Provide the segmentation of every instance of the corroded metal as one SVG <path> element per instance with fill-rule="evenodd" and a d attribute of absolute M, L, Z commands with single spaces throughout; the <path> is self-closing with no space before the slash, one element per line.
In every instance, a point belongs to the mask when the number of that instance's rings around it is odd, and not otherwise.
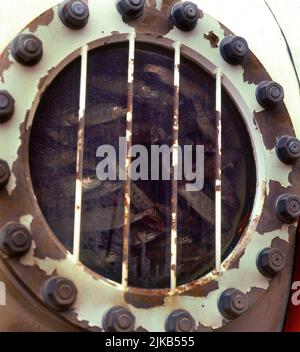
<path fill-rule="evenodd" d="M 75 262 L 78 262 L 80 258 L 81 224 L 82 202 L 83 178 L 83 159 L 84 151 L 85 121 L 86 99 L 87 71 L 87 66 L 88 46 L 83 46 L 81 54 L 81 72 L 80 89 L 79 116 L 77 146 L 76 169 L 76 185 L 74 219 L 74 223 L 73 254 Z"/>
<path fill-rule="evenodd" d="M 171 278 L 171 288 L 170 293 L 174 295 L 176 293 L 177 285 L 177 259 L 178 259 L 177 255 L 178 247 L 177 249 L 178 233 L 178 220 L 177 216 L 178 210 L 178 181 L 177 181 L 179 161 L 179 110 L 180 88 L 180 65 L 181 45 L 178 41 L 174 45 L 175 52 L 174 65 L 174 96 L 173 119 L 173 144 L 172 167 L 172 187 L 171 210 Z"/>
<path fill-rule="evenodd" d="M 45 52 L 56 46 L 56 55 L 44 55 L 41 67 L 27 72 L 14 63 L 8 47 L 0 57 L 1 88 L 8 90 L 16 98 L 18 110 L 13 123 L 0 129 L 1 144 L 10 146 L 9 151 L 4 148 L 0 149 L 0 158 L 7 161 L 12 171 L 12 176 L 5 190 L 1 193 L 0 204 L 2 214 L 0 221 L 1 227 L 9 221 L 18 221 L 32 231 L 33 243 L 30 252 L 18 261 L 3 258 L 5 264 L 20 281 L 31 283 L 28 290 L 42 302 L 41 287 L 55 273 L 61 276 L 70 278 L 78 288 L 78 298 L 72 312 L 60 313 L 62 318 L 85 329 L 102 328 L 100 319 L 115 302 L 131 311 L 136 318 L 137 325 L 149 331 L 157 330 L 164 331 L 164 322 L 170 312 L 180 306 L 191 313 L 198 326 L 216 329 L 222 327 L 225 323 L 217 307 L 219 294 L 236 282 L 242 292 L 251 296 L 253 304 L 268 289 L 270 282 L 256 269 L 256 258 L 259 251 L 269 247 L 277 239 L 281 239 L 287 246 L 287 250 L 291 249 L 291 238 L 295 233 L 295 224 L 285 225 L 277 219 L 274 209 L 274 203 L 281 194 L 299 194 L 300 188 L 298 177 L 299 165 L 285 166 L 278 160 L 275 149 L 277 139 L 283 135 L 295 137 L 294 128 L 287 109 L 283 101 L 272 111 L 263 110 L 256 102 L 255 93 L 257 85 L 264 80 L 270 81 L 271 78 L 253 53 L 250 53 L 248 61 L 241 66 L 229 67 L 222 59 L 216 46 L 229 33 L 227 29 L 209 16 L 204 14 L 201 26 L 197 26 L 193 35 L 185 36 L 176 29 L 172 29 L 166 21 L 174 1 L 163 1 L 160 9 L 153 5 L 146 8 L 143 16 L 134 23 L 123 22 L 116 10 L 113 2 L 105 2 L 106 13 L 97 10 L 102 1 L 96 0 L 89 0 L 89 6 L 95 17 L 96 28 L 82 33 L 80 37 L 68 35 L 67 29 L 61 27 L 56 6 L 49 17 L 33 21 L 30 26 L 44 43 Z M 250 222 L 238 245 L 222 264 L 223 276 L 211 273 L 196 281 L 177 288 L 177 295 L 169 297 L 169 290 L 144 290 L 129 288 L 125 295 L 119 285 L 95 274 L 80 264 L 74 264 L 73 257 L 57 240 L 47 224 L 38 206 L 31 184 L 28 163 L 28 147 L 30 128 L 42 93 L 63 67 L 80 54 L 79 48 L 88 43 L 90 48 L 109 42 L 125 40 L 120 33 L 125 33 L 125 39 L 134 26 L 137 32 L 137 40 L 152 42 L 162 46 L 170 46 L 179 39 L 182 43 L 182 54 L 192 58 L 212 74 L 218 66 L 224 72 L 223 85 L 239 107 L 247 125 L 253 143 L 257 166 L 258 183 L 256 199 Z M 63 43 L 57 43 L 57 32 L 66 38 Z M 23 79 L 16 84 L 14 79 L 21 74 Z M 99 26 L 104 23 L 103 32 L 99 32 Z M 26 27 L 22 33 L 29 33 L 30 29 Z M 149 319 L 145 320 L 145 308 Z M 146 27 L 146 19 L 150 19 Z"/>
<path fill-rule="evenodd" d="M 135 41 L 136 39 L 134 31 L 129 36 L 129 47 L 128 70 L 128 94 L 126 122 L 126 158 L 124 172 L 126 178 L 125 185 L 124 219 L 123 234 L 123 253 L 122 276 L 122 286 L 126 291 L 128 287 L 128 272 L 129 250 L 129 239 L 130 225 L 131 203 L 131 179 L 130 175 L 131 159 L 130 150 L 132 146 L 133 115 L 133 90 L 134 76 L 135 54 Z"/>

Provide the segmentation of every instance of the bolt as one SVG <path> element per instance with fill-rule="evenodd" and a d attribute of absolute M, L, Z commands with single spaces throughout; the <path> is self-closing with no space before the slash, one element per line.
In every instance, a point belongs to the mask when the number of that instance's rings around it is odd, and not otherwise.
<path fill-rule="evenodd" d="M 300 200 L 297 196 L 289 195 L 283 195 L 278 198 L 278 199 L 275 206 L 276 208 L 276 212 L 278 217 L 282 222 L 290 224 L 291 223 L 296 222 L 300 215 Z"/>
<path fill-rule="evenodd" d="M 188 1 L 177 3 L 173 6 L 173 7 L 171 11 L 170 18 L 171 22 L 179 29 L 183 31 L 190 31 L 194 29 L 197 25 L 199 19 L 202 15 L 202 13 L 198 7 L 197 5 L 192 2 Z"/>
<path fill-rule="evenodd" d="M 88 5 L 86 1 L 80 0 L 66 0 L 60 4 L 58 9 L 58 13 L 60 18 L 64 25 L 72 29 L 77 30 L 84 28 L 87 24 L 89 19 L 89 9 Z"/>
<path fill-rule="evenodd" d="M 0 124 L 2 124 L 10 120 L 14 113 L 15 107 L 15 102 L 13 98 L 8 92 L 4 90 L 0 90 Z"/>
<path fill-rule="evenodd" d="M 260 84 L 259 85 L 256 90 L 256 97 L 259 104 L 263 107 L 267 109 L 271 109 L 284 100 L 284 91 L 283 87 L 279 84 L 275 82 L 271 81 L 265 81 Z"/>
<path fill-rule="evenodd" d="M 32 237 L 28 229 L 24 226 L 18 223 L 13 223 L 13 222 L 5 225 L 0 231 L 0 248 L 3 252 L 9 256 L 13 257 L 17 257 L 22 255 L 29 251 L 32 243 Z"/>
<path fill-rule="evenodd" d="M 143 15 L 144 10 L 145 0 L 118 0 L 116 4 L 117 9 L 122 16 L 127 19 L 136 19 Z"/>
<path fill-rule="evenodd" d="M 245 294 L 240 291 L 236 289 L 228 289 L 222 293 L 219 299 L 218 304 L 219 310 L 220 312 L 226 319 L 231 320 L 235 319 L 243 314 L 247 311 L 249 305 L 248 298 Z"/>
<path fill-rule="evenodd" d="M 282 136 L 278 141 L 276 146 L 276 150 L 278 158 L 284 163 L 287 164 L 292 164 L 296 162 L 300 159 L 300 141 L 297 139 L 292 137 L 286 136 Z"/>
<path fill-rule="evenodd" d="M 126 309 L 122 307 L 114 307 L 105 314 L 103 321 L 103 326 L 105 331 L 108 332 L 131 332 L 134 330 L 135 324 L 135 318 L 131 312 Z"/>
<path fill-rule="evenodd" d="M 8 165 L 5 161 L 1 160 L 0 161 L 0 191 L 4 189 L 7 185 L 9 181 L 11 173 Z"/>
<path fill-rule="evenodd" d="M 258 256 L 257 261 L 257 265 L 258 269 L 262 274 L 263 275 L 269 278 L 272 278 L 281 271 L 282 271 L 285 266 L 286 262 L 286 258 L 284 254 L 280 250 L 271 248 L 267 248 L 260 252 Z"/>
<path fill-rule="evenodd" d="M 181 332 L 186 333 L 195 331 L 196 324 L 194 319 L 193 318 L 188 312 L 182 310 L 178 310 L 174 312 L 168 317 L 166 324 L 166 331 L 169 332 L 177 332 L 177 333 Z"/>
<path fill-rule="evenodd" d="M 44 287 L 43 292 L 44 299 L 47 305 L 53 309 L 59 311 L 65 311 L 71 308 L 76 300 L 77 296 L 77 290 L 73 282 L 65 278 L 61 277 L 53 277 L 45 283 Z"/>
<path fill-rule="evenodd" d="M 40 62 L 42 58 L 43 54 L 43 45 L 40 39 L 35 36 L 31 34 L 23 34 L 16 37 L 13 41 L 11 47 L 11 52 L 16 61 L 21 64 L 27 66 L 32 66 Z"/>
<path fill-rule="evenodd" d="M 220 45 L 220 51 L 222 56 L 224 60 L 230 64 L 235 65 L 241 64 L 245 61 L 248 56 L 249 52 L 249 47 L 247 42 L 244 38 L 237 36 L 233 36 L 233 35 L 227 37 L 223 39 Z"/>

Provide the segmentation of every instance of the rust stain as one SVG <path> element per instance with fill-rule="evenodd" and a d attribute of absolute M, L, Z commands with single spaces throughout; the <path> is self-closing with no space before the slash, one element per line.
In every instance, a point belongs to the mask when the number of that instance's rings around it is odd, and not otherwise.
<path fill-rule="evenodd" d="M 4 71 L 8 70 L 11 65 L 12 63 L 13 65 L 13 61 L 10 61 L 9 56 L 10 51 L 10 47 L 7 47 L 2 53 L 0 57 L 0 78 L 2 83 L 5 83 L 4 76 Z"/>
<path fill-rule="evenodd" d="M 148 296 L 139 294 L 135 294 L 130 292 L 126 292 L 124 296 L 124 300 L 130 305 L 138 309 L 149 309 L 157 307 L 164 306 L 165 302 L 165 297 L 161 296 Z"/>
<path fill-rule="evenodd" d="M 249 84 L 253 84 L 253 83 L 257 85 L 261 83 L 263 81 L 267 81 L 271 80 L 271 78 L 268 73 L 263 66 L 256 56 L 251 52 L 250 52 L 247 59 L 242 65 L 244 72 L 243 76 L 244 78 L 244 82 L 248 82 Z"/>
<path fill-rule="evenodd" d="M 219 289 L 219 285 L 218 281 L 210 281 L 203 285 L 196 285 L 188 291 L 180 295 L 182 296 L 199 297 L 204 298 L 208 296 L 210 292 L 214 291 Z"/>
<path fill-rule="evenodd" d="M 46 75 L 42 77 L 39 81 L 38 87 L 39 91 L 43 89 L 43 90 L 47 89 L 47 85 L 46 87 L 45 83 L 50 74 L 54 71 L 55 67 L 54 67 L 50 69 L 49 69 Z"/>
<path fill-rule="evenodd" d="M 213 31 L 211 31 L 207 34 L 204 34 L 204 38 L 208 40 L 210 42 L 211 48 L 218 48 L 219 38 Z"/>
<path fill-rule="evenodd" d="M 46 11 L 34 20 L 27 26 L 28 30 L 33 33 L 36 32 L 39 26 L 48 26 L 52 21 L 54 17 L 54 10 L 52 9 L 50 9 Z"/>
<path fill-rule="evenodd" d="M 145 6 L 144 12 L 142 16 L 138 19 L 132 20 L 123 19 L 127 24 L 135 29 L 137 33 L 147 33 L 156 34 L 162 36 L 166 35 L 173 27 L 172 23 L 168 20 L 172 7 L 179 1 L 175 0 L 162 0 L 161 10 L 156 9 L 156 1 L 152 1 L 148 4 L 151 6 Z"/>
<path fill-rule="evenodd" d="M 6 189 L 1 192 L 0 203 L 1 212 L 0 227 L 4 226 L 8 222 L 15 221 L 17 223 L 22 216 L 30 214 L 34 219 L 31 225 L 31 230 L 33 238 L 37 246 L 35 253 L 38 258 L 44 259 L 47 257 L 56 260 L 61 260 L 66 258 L 66 252 L 63 246 L 60 246 L 54 242 L 41 213 L 36 203 L 35 196 L 32 188 L 28 183 L 29 176 L 28 163 L 28 154 L 29 132 L 26 128 L 28 113 L 26 114 L 25 120 L 20 126 L 21 144 L 18 151 L 18 159 L 13 163 L 12 172 L 16 178 L 16 187 L 11 194 L 10 196 Z"/>
<path fill-rule="evenodd" d="M 264 144 L 268 150 L 272 150 L 275 148 L 278 138 L 284 135 L 287 135 L 293 137 L 295 136 L 295 132 L 292 126 L 291 120 L 286 107 L 284 103 L 280 103 L 275 109 L 271 110 L 264 110 L 260 112 L 254 112 L 255 121 L 256 120 L 263 138 Z"/>

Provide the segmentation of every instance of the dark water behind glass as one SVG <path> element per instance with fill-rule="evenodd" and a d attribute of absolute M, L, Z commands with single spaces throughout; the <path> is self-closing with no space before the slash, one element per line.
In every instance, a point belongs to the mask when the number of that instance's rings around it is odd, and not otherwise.
<path fill-rule="evenodd" d="M 84 182 L 81 238 L 81 261 L 94 271 L 114 281 L 121 282 L 124 198 L 124 181 L 98 181 L 96 177 L 96 166 L 102 160 L 96 157 L 97 147 L 108 143 L 119 150 L 119 137 L 124 137 L 126 132 L 128 49 L 127 43 L 96 49 L 89 53 L 88 65 L 87 100 L 84 157 Z M 51 228 L 62 243 L 71 251 L 73 243 L 75 181 L 80 67 L 80 59 L 77 59 L 61 72 L 44 94 L 34 120 L 31 134 L 30 151 L 30 164 L 34 188 L 42 211 Z M 182 284 L 198 278 L 212 269 L 214 264 L 214 246 L 215 223 L 214 219 L 215 175 L 215 79 L 194 64 L 182 57 L 180 96 L 180 145 L 205 145 L 205 188 L 198 192 L 185 192 L 186 180 L 179 181 L 178 234 L 178 283 Z M 151 288 L 166 288 L 170 286 L 170 275 L 171 181 L 139 181 L 131 183 L 131 195 L 132 205 L 131 214 L 129 272 L 129 284 L 136 287 Z M 172 145 L 173 99 L 173 52 L 161 48 L 138 43 L 136 51 L 133 118 L 133 144 L 142 144 L 149 152 L 152 145 Z M 250 140 L 241 116 L 229 96 L 223 92 L 223 158 L 222 162 L 223 176 L 223 198 L 222 239 L 224 256 L 228 255 L 243 233 L 251 212 L 255 190 L 255 166 Z"/>

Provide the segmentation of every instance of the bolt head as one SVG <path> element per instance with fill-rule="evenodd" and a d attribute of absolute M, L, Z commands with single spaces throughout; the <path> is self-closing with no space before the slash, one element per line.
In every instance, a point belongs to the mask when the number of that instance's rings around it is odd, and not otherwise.
<path fill-rule="evenodd" d="M 222 56 L 225 61 L 233 65 L 238 65 L 243 63 L 247 58 L 250 50 L 247 42 L 244 38 L 237 36 L 232 35 L 227 37 L 223 39 L 220 45 L 220 51 Z"/>
<path fill-rule="evenodd" d="M 13 41 L 11 47 L 11 52 L 16 61 L 21 64 L 27 66 L 31 66 L 35 65 L 41 61 L 43 54 L 43 45 L 40 39 L 35 36 L 31 34 L 23 34 L 16 37 Z"/>
<path fill-rule="evenodd" d="M 236 289 L 228 289 L 222 293 L 219 299 L 218 304 L 219 310 L 222 315 L 227 319 L 229 320 L 233 320 L 237 318 L 246 312 L 249 306 L 249 303 L 248 298 L 245 294 L 240 291 Z"/>
<path fill-rule="evenodd" d="M 78 30 L 83 28 L 87 25 L 89 18 L 90 13 L 89 12 L 89 8 L 87 2 L 83 0 L 66 0 L 61 3 L 58 9 L 58 13 L 60 18 L 64 25 L 71 29 Z"/>
<path fill-rule="evenodd" d="M 181 332 L 183 333 L 194 332 L 196 327 L 196 323 L 194 319 L 188 312 L 182 310 L 178 310 L 174 312 L 168 317 L 166 324 L 166 331 L 169 332 L 175 332 L 179 333 Z"/>
<path fill-rule="evenodd" d="M 61 277 L 53 277 L 45 283 L 44 287 L 43 292 L 44 299 L 47 305 L 53 309 L 59 311 L 63 311 L 67 310 L 71 308 L 75 302 L 77 297 L 77 290 L 73 282 L 65 278 Z"/>
<path fill-rule="evenodd" d="M 293 164 L 297 162 L 300 158 L 300 141 L 296 138 L 291 137 L 287 136 L 283 136 L 277 141 L 276 150 L 278 158 L 284 163 L 287 164 Z"/>
<path fill-rule="evenodd" d="M 265 249 L 259 253 L 257 260 L 257 265 L 258 269 L 262 274 L 263 275 L 269 278 L 271 278 L 275 277 L 278 273 L 284 269 L 286 262 L 286 256 L 280 250 L 272 248 L 267 248 Z"/>
<path fill-rule="evenodd" d="M 130 332 L 134 331 L 135 323 L 135 318 L 131 312 L 126 309 L 122 307 L 115 307 L 113 308 L 107 312 L 103 320 L 103 326 L 105 331 L 108 332 Z"/>
<path fill-rule="evenodd" d="M 192 2 L 188 1 L 184 1 L 186 2 L 180 2 L 174 5 L 171 11 L 170 19 L 173 24 L 179 29 L 183 31 L 192 31 L 197 25 L 198 21 L 202 16 L 203 15 L 201 11 L 198 7 L 197 5 Z"/>
<path fill-rule="evenodd" d="M 6 122 L 10 120 L 14 113 L 15 109 L 15 102 L 12 96 L 5 90 L 0 90 L 0 124 L 6 123 Z"/>
<path fill-rule="evenodd" d="M 136 19 L 142 16 L 144 11 L 145 0 L 118 0 L 116 4 L 117 9 L 118 11 L 122 16 L 123 17 L 127 19 Z"/>
<path fill-rule="evenodd" d="M 271 81 L 264 81 L 257 87 L 256 92 L 256 97 L 259 104 L 263 107 L 267 109 L 271 109 L 278 105 L 278 104 L 284 100 L 284 91 L 283 87 L 279 84 L 275 82 Z"/>
<path fill-rule="evenodd" d="M 300 198 L 296 196 L 290 195 L 282 195 L 277 200 L 275 205 L 278 218 L 283 222 L 289 224 L 296 222 L 300 215 Z"/>
<path fill-rule="evenodd" d="M 0 191 L 4 189 L 7 185 L 9 181 L 11 173 L 8 165 L 5 161 L 1 160 L 0 161 Z"/>
<path fill-rule="evenodd" d="M 32 237 L 28 229 L 24 226 L 18 223 L 11 222 L 4 226 L 0 231 L 0 249 L 7 255 L 11 257 L 16 257 L 21 256 L 28 252 L 31 247 L 32 241 Z"/>

